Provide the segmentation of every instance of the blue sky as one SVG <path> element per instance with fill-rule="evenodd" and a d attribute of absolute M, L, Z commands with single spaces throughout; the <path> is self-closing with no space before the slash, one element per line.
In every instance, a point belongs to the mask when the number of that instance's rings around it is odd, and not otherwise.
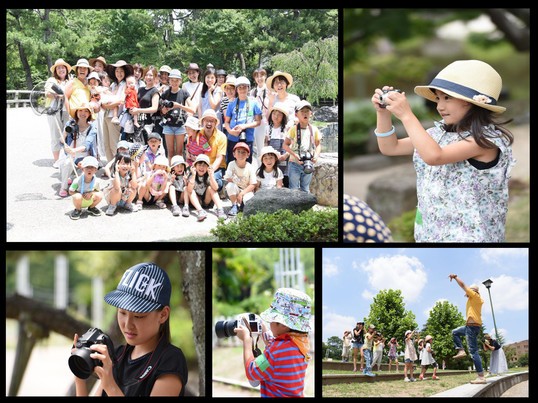
<path fill-rule="evenodd" d="M 413 312 L 421 329 L 429 316 L 429 311 L 437 301 L 447 300 L 456 306 L 465 318 L 465 294 L 455 281 L 449 282 L 449 273 L 457 274 L 468 286 L 474 283 L 480 285 L 480 293 L 483 299 L 482 317 L 486 330 L 494 334 L 494 324 L 488 292 L 482 281 L 489 279 L 493 281 L 490 290 L 498 333 L 502 334 L 507 344 L 528 339 L 529 320 L 528 301 L 528 248 L 324 248 L 322 254 L 323 258 L 322 315 L 323 342 L 332 336 L 342 336 L 344 330 L 353 328 L 357 322 L 367 316 L 374 296 L 382 289 L 401 289 L 406 309 Z"/>

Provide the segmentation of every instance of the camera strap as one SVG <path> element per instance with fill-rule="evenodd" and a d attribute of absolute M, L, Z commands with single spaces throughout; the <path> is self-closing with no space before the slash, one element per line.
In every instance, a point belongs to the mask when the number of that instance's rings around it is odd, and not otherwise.
<path fill-rule="evenodd" d="M 300 123 L 298 123 L 297 126 L 297 136 L 298 150 L 300 154 L 301 152 L 301 130 Z M 310 141 L 309 150 L 307 151 L 313 150 L 313 146 L 314 140 L 313 131 L 311 125 L 312 124 L 308 124 L 308 128 L 310 132 Z"/>

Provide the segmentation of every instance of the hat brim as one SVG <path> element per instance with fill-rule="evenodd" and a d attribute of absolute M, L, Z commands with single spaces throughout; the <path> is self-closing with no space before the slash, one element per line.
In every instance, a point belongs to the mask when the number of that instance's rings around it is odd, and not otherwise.
<path fill-rule="evenodd" d="M 103 63 L 103 64 L 106 69 L 107 64 L 106 62 L 99 58 L 93 58 L 89 59 L 89 62 L 90 66 L 94 66 L 95 62 L 98 61 L 102 63 Z"/>
<path fill-rule="evenodd" d="M 267 88 L 272 89 L 273 87 L 273 79 L 279 76 L 283 76 L 287 79 L 289 83 L 287 87 L 288 88 L 292 87 L 293 81 L 293 77 L 288 73 L 277 71 L 266 80 L 266 84 Z"/>
<path fill-rule="evenodd" d="M 67 70 L 67 74 L 68 73 L 72 70 L 72 68 L 68 63 L 64 62 L 65 63 L 59 63 L 52 65 L 50 69 L 51 73 L 54 73 L 56 68 L 56 67 L 61 66 L 65 66 Z"/>
<path fill-rule="evenodd" d="M 127 311 L 138 313 L 145 313 L 154 311 L 161 307 L 162 305 L 158 303 L 152 302 L 146 300 L 120 290 L 115 290 L 107 294 L 106 294 L 104 298 L 107 303 L 119 309 L 123 309 Z"/>
<path fill-rule="evenodd" d="M 505 107 L 483 103 L 478 102 L 470 98 L 461 95 L 455 92 L 442 87 L 436 86 L 416 86 L 413 91 L 418 95 L 423 97 L 433 102 L 436 102 L 436 96 L 433 90 L 437 90 L 441 91 L 454 98 L 463 100 L 485 109 L 489 110 L 496 113 L 503 113 L 506 109 Z"/>
<path fill-rule="evenodd" d="M 274 322 L 280 323 L 286 326 L 292 330 L 303 332 L 310 332 L 311 330 L 309 322 L 306 319 L 297 317 L 297 321 L 292 321 L 289 316 L 285 316 L 280 313 L 273 308 L 269 308 L 260 314 L 260 317 L 265 321 L 269 323 Z"/>

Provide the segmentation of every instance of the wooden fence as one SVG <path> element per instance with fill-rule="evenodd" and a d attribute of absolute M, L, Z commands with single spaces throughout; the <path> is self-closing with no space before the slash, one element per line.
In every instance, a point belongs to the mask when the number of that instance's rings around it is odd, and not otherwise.
<path fill-rule="evenodd" d="M 30 107 L 30 96 L 31 90 L 6 90 L 6 98 L 7 108 Z"/>

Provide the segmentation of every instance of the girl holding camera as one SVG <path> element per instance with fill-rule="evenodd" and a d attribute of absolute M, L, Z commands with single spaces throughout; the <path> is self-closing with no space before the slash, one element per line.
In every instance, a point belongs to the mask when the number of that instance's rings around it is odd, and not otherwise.
<path fill-rule="evenodd" d="M 427 86 L 416 86 L 414 90 L 416 94 L 436 103 L 436 108 L 442 119 L 426 131 L 412 110 L 404 92 L 400 93 L 387 86 L 376 90 L 371 99 L 377 113 L 377 125 L 375 132 L 381 153 L 391 156 L 412 155 L 417 177 L 417 195 L 418 201 L 414 229 L 415 242 L 505 242 L 505 226 L 508 204 L 508 184 L 511 169 L 515 163 L 512 153 L 513 134 L 502 126 L 509 121 L 499 122 L 498 116 L 507 109 L 497 104 L 502 86 L 501 76 L 487 63 L 477 60 L 460 60 L 447 65 Z M 391 121 L 392 114 L 402 122 L 408 136 L 398 140 Z M 383 94 L 383 106 L 380 98 Z"/>
<path fill-rule="evenodd" d="M 92 352 L 90 357 L 100 363 L 94 367 L 94 372 L 101 381 L 96 390 L 95 396 L 183 396 L 188 378 L 188 373 L 185 357 L 181 349 L 170 343 L 170 305 L 171 285 L 167 272 L 152 262 L 136 264 L 125 271 L 116 289 L 105 296 L 105 302 L 117 308 L 117 318 L 119 327 L 127 343 L 115 348 L 112 354 L 106 344 L 95 343 L 88 346 Z M 75 376 L 76 392 L 77 396 L 89 396 L 85 380 Z M 79 338 L 75 333 L 74 346 Z"/>

